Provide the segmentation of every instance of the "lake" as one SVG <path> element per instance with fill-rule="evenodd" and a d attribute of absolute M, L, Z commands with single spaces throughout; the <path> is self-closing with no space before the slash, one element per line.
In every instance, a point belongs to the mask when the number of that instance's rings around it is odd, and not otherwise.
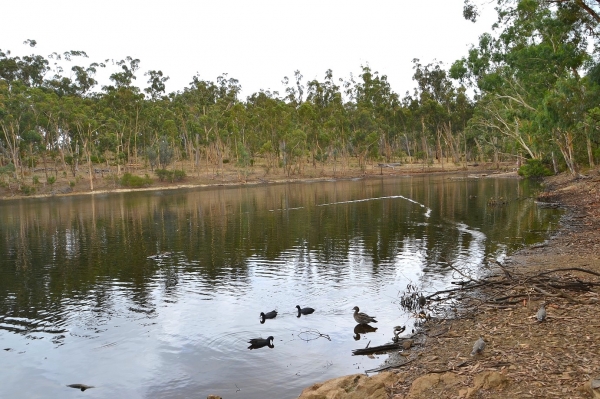
<path fill-rule="evenodd" d="M 400 305 L 400 297 L 407 292 L 433 293 L 462 278 L 454 269 L 475 277 L 487 273 L 494 259 L 500 259 L 518 248 L 544 240 L 558 225 L 560 211 L 538 208 L 533 199 L 540 186 L 534 182 L 515 179 L 474 179 L 453 175 L 422 175 L 347 180 L 89 195 L 0 201 L 0 397 L 73 397 L 83 393 L 66 385 L 80 383 L 96 387 L 85 392 L 86 398 L 204 398 L 212 393 L 229 398 L 296 398 L 305 387 L 327 379 L 377 368 L 388 356 L 352 356 L 352 350 L 391 342 L 394 325 L 408 326 L 403 336 L 409 336 L 418 318 Z M 378 320 L 375 331 L 362 333 L 351 315 L 354 305 Z M 274 336 L 273 347 L 248 350 L 250 338 Z M 298 317 L 296 306 L 316 308 L 314 314 Z M 277 318 L 260 322 L 259 313 L 278 310 Z"/>

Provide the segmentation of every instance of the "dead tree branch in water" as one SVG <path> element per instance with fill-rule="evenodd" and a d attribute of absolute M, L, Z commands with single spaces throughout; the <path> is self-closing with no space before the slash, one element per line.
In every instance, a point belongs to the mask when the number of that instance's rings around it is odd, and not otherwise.
<path fill-rule="evenodd" d="M 540 272 L 525 272 L 514 270 L 509 270 L 505 265 L 497 264 L 503 273 L 476 280 L 470 279 L 466 281 L 456 283 L 460 287 L 449 289 L 441 290 L 427 296 L 428 300 L 442 304 L 451 301 L 458 302 L 462 301 L 466 312 L 477 310 L 480 306 L 487 306 L 507 308 L 516 306 L 524 301 L 535 299 L 561 297 L 573 303 L 580 303 L 570 294 L 581 292 L 589 292 L 600 285 L 600 279 L 593 278 L 594 275 L 600 277 L 600 273 L 578 267 L 553 269 Z"/>

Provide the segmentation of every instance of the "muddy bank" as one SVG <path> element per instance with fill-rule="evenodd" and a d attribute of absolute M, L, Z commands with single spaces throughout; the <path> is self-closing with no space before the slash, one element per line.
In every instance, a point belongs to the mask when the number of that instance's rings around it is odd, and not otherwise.
<path fill-rule="evenodd" d="M 415 337 L 417 345 L 408 350 L 401 350 L 391 356 L 400 366 L 375 374 L 368 378 L 364 375 L 347 376 L 313 385 L 302 392 L 299 399 L 336 398 L 410 398 L 414 399 L 439 398 L 600 398 L 600 389 L 591 389 L 591 381 L 600 377 L 600 252 L 600 169 L 588 172 L 584 177 L 575 179 L 565 174 L 548 178 L 539 200 L 566 209 L 559 232 L 544 243 L 515 253 L 493 272 L 509 282 L 501 286 L 506 298 L 498 305 L 498 287 L 480 287 L 473 299 L 465 303 L 466 311 L 455 310 L 459 317 L 434 319 L 427 322 L 422 333 Z M 565 283 L 556 285 L 534 277 L 549 270 L 566 269 L 547 274 Z M 481 355 L 470 356 L 474 343 L 481 335 L 487 344 Z M 547 318 L 542 322 L 537 321 L 536 314 L 542 302 L 546 304 Z M 427 306 L 435 306 L 432 300 Z"/>

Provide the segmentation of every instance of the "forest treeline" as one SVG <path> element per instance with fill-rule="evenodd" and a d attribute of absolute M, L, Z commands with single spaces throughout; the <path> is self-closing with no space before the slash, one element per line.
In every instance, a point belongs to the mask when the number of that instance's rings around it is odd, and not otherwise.
<path fill-rule="evenodd" d="M 600 159 L 600 82 L 599 43 L 600 0 L 495 0 L 499 19 L 490 33 L 484 33 L 463 58 L 446 67 L 440 62 L 423 63 L 413 59 L 415 88 L 401 95 L 392 90 L 386 76 L 362 65 L 359 75 L 340 79 L 327 69 L 322 80 L 305 81 L 299 70 L 290 78 L 284 78 L 285 93 L 260 91 L 241 100 L 241 82 L 225 74 L 212 81 L 195 76 L 185 89 L 167 94 L 164 86 L 169 78 L 159 70 L 152 70 L 139 77 L 140 60 L 130 57 L 120 61 L 88 62 L 85 51 L 69 51 L 61 54 L 17 56 L 0 49 L 0 182 L 22 182 L 31 171 L 43 169 L 49 183 L 58 169 L 72 172 L 85 167 L 92 183 L 93 167 L 114 166 L 141 164 L 152 169 L 177 169 L 177 162 L 184 161 L 195 171 L 212 168 L 218 173 L 226 162 L 233 164 L 244 172 L 259 159 L 266 172 L 282 167 L 287 174 L 302 173 L 305 167 L 346 166 L 352 161 L 364 168 L 371 162 L 451 162 L 458 165 L 475 162 L 538 160 L 549 168 L 577 173 L 581 167 L 593 167 Z M 465 0 L 463 16 L 475 22 L 480 8 L 488 3 Z M 108 84 L 100 86 L 96 78 L 102 68 L 111 69 Z M 134 83 L 146 80 L 144 89 Z M 24 43 L 35 48 L 34 39 Z"/>

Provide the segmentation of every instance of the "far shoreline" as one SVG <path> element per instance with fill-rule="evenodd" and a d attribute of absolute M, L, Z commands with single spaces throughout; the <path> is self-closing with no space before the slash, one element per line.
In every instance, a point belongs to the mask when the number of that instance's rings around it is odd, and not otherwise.
<path fill-rule="evenodd" d="M 301 183 L 332 181 L 339 181 L 359 179 L 410 177 L 422 175 L 467 175 L 463 178 L 512 178 L 521 178 L 514 169 L 508 172 L 506 166 L 502 169 L 484 169 L 474 166 L 463 166 L 441 169 L 437 167 L 431 167 L 424 169 L 416 165 L 407 164 L 396 168 L 391 172 L 379 173 L 379 166 L 373 166 L 369 172 L 357 170 L 346 171 L 343 175 L 324 175 L 314 176 L 309 174 L 289 176 L 278 174 L 266 175 L 261 177 L 253 176 L 244 180 L 235 179 L 235 172 L 230 172 L 223 176 L 211 178 L 200 178 L 192 176 L 187 177 L 185 182 L 174 183 L 155 181 L 151 186 L 135 188 L 127 187 L 110 187 L 106 184 L 98 184 L 99 188 L 94 190 L 85 189 L 87 182 L 82 178 L 74 191 L 68 186 L 43 193 L 28 195 L 8 195 L 4 192 L 0 194 L 0 200 L 5 201 L 18 200 L 60 198 L 80 196 L 114 194 L 137 192 L 146 192 L 170 190 L 201 189 L 223 187 L 231 188 L 236 187 L 276 184 Z"/>

